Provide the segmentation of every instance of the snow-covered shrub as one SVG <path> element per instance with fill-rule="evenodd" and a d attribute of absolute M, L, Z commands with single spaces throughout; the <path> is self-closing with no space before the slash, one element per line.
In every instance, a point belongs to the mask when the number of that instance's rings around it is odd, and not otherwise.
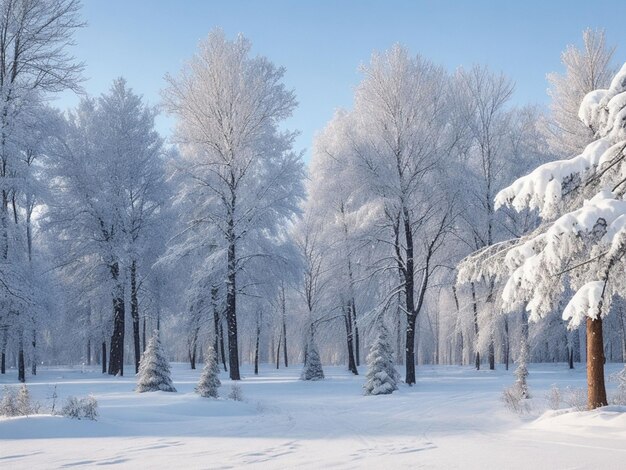
<path fill-rule="evenodd" d="M 221 385 L 219 377 L 219 367 L 216 354 L 213 347 L 209 346 L 207 349 L 205 356 L 205 363 L 199 382 L 195 388 L 195 391 L 203 397 L 218 398 L 218 389 Z"/>
<path fill-rule="evenodd" d="M 237 383 L 233 383 L 231 387 L 230 394 L 229 392 L 228 398 L 235 401 L 243 401 L 243 393 L 241 388 Z"/>
<path fill-rule="evenodd" d="M 54 385 L 48 398 L 51 400 L 51 414 L 55 414 L 57 400 L 58 398 L 57 388 L 57 384 L 54 384 Z"/>
<path fill-rule="evenodd" d="M 567 387 L 567 394 L 565 400 L 569 407 L 573 408 L 577 411 L 584 411 L 588 409 L 587 396 L 587 390 L 579 388 L 575 388 Z"/>
<path fill-rule="evenodd" d="M 26 384 L 22 384 L 16 394 L 15 389 L 5 386 L 3 390 L 3 395 L 0 401 L 0 416 L 12 417 L 13 416 L 26 416 L 38 413 L 40 405 L 32 400 Z"/>
<path fill-rule="evenodd" d="M 524 414 L 530 412 L 530 404 L 523 395 L 522 389 L 516 385 L 503 389 L 502 400 L 506 408 L 511 411 L 518 414 Z"/>
<path fill-rule="evenodd" d="M 311 335 L 306 349 L 304 366 L 300 378 L 302 380 L 311 380 L 315 381 L 324 379 L 324 375 L 321 361 L 318 350 L 312 335 Z"/>
<path fill-rule="evenodd" d="M 399 377 L 394 365 L 393 354 L 389 339 L 389 333 L 382 320 L 377 323 L 378 333 L 377 338 L 373 344 L 367 357 L 368 369 L 366 377 L 366 381 L 363 387 L 366 395 L 390 394 L 394 391 L 398 389 L 397 384 Z"/>
<path fill-rule="evenodd" d="M 546 395 L 546 401 L 549 408 L 555 410 L 559 409 L 561 407 L 562 397 L 561 392 L 559 388 L 556 384 L 553 384 L 549 390 Z"/>
<path fill-rule="evenodd" d="M 155 332 L 149 342 L 146 350 L 142 356 L 139 369 L 136 391 L 141 393 L 144 392 L 155 391 L 176 392 L 171 379 L 169 363 L 164 354 L 159 337 L 158 332 Z"/>
<path fill-rule="evenodd" d="M 33 414 L 36 414 L 39 408 L 38 404 L 34 403 L 31 398 L 30 393 L 26 385 L 22 384 L 17 394 L 16 401 L 17 410 L 19 415 L 25 416 Z"/>
<path fill-rule="evenodd" d="M 62 408 L 61 415 L 73 419 L 84 419 L 95 420 L 98 415 L 98 404 L 96 399 L 91 394 L 90 396 L 79 398 L 72 396 L 67 397 L 65 406 Z"/>
<path fill-rule="evenodd" d="M 7 386 L 3 387 L 3 393 L 2 398 L 0 401 L 0 416 L 9 417 L 16 416 L 18 415 L 16 399 L 16 394 L 14 389 Z"/>
<path fill-rule="evenodd" d="M 612 400 L 613 404 L 620 405 L 626 405 L 626 364 L 623 369 L 611 378 L 617 382 L 617 391 Z"/>

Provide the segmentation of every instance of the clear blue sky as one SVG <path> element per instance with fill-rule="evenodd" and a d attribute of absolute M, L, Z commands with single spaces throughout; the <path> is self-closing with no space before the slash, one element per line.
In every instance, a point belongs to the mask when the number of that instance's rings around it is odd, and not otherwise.
<path fill-rule="evenodd" d="M 84 0 L 83 16 L 89 25 L 76 35 L 77 46 L 74 54 L 86 63 L 85 91 L 95 95 L 105 92 L 114 78 L 124 76 L 132 88 L 152 104 L 157 104 L 165 73 L 176 73 L 184 62 L 194 53 L 198 42 L 212 29 L 219 26 L 231 37 L 241 32 L 252 41 L 254 51 L 287 68 L 285 80 L 288 87 L 295 89 L 300 104 L 287 126 L 302 132 L 297 142 L 298 149 L 306 149 L 308 158 L 313 136 L 330 119 L 336 107 L 350 107 L 354 88 L 359 80 L 358 65 L 368 61 L 372 50 L 383 50 L 400 41 L 413 53 L 419 53 L 452 70 L 459 66 L 483 63 L 510 76 L 516 82 L 515 103 L 547 103 L 545 74 L 560 69 L 560 53 L 568 43 L 581 43 L 581 32 L 585 27 L 605 28 L 609 43 L 617 45 L 616 62 L 626 62 L 626 45 L 622 44 L 626 9 L 626 1 L 531 0 L 507 1 L 385 1 L 327 0 L 307 1 L 267 0 L 263 1 L 141 0 Z M 55 103 L 62 108 L 76 105 L 78 98 L 65 92 Z M 157 127 L 166 137 L 171 133 L 172 119 L 160 116 Z"/>

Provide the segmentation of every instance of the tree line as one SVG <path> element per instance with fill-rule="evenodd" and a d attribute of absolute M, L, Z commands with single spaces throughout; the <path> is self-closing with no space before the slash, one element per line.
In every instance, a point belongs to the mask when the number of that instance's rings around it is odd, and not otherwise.
<path fill-rule="evenodd" d="M 587 334 L 561 317 L 579 286 L 567 266 L 555 281 L 543 279 L 536 303 L 544 299 L 539 322 L 529 298 L 503 301 L 514 292 L 500 269 L 511 263 L 503 258 L 518 242 L 543 231 L 546 219 L 561 213 L 560 198 L 549 204 L 535 202 L 535 193 L 500 192 L 524 174 L 584 153 L 610 123 L 578 118 L 578 106 L 593 89 L 608 89 L 615 71 L 603 31 L 584 31 L 582 49 L 570 45 L 562 55 L 565 73 L 549 75 L 551 107 L 513 104 L 514 84 L 508 77 L 481 65 L 451 71 L 398 45 L 373 55 L 363 67 L 351 109 L 339 109 L 314 139 L 310 162 L 294 146 L 295 132 L 284 127 L 297 105 L 296 94 L 283 84 L 285 69 L 251 53 L 251 43 L 242 35 L 230 40 L 220 29 L 211 32 L 177 74 L 166 78 L 159 109 L 148 104 L 120 77 L 100 97 L 83 96 L 77 108 L 63 113 L 49 104 L 52 94 L 69 88 L 80 93 L 84 66 L 67 53 L 75 31 L 83 26 L 77 0 L 3 0 L 0 22 L 0 89 L 2 101 L 0 147 L 0 336 L 1 372 L 14 363 L 23 382 L 28 362 L 33 375 L 38 363 L 99 363 L 106 374 L 123 375 L 125 365 L 137 372 L 151 331 L 158 328 L 171 356 L 194 366 L 209 344 L 232 379 L 241 379 L 240 362 L 284 364 L 306 362 L 311 353 L 326 363 L 345 364 L 355 375 L 373 339 L 386 338 L 398 364 L 405 365 L 405 383 L 416 383 L 416 363 L 465 364 L 493 369 L 499 361 L 507 367 L 527 346 L 531 360 L 576 362 L 584 358 Z M 601 348 L 603 356 L 618 361 L 626 360 L 626 325 L 619 290 L 615 288 Z M 541 196 L 574 192 L 584 177 L 574 171 L 562 176 L 562 187 L 535 188 Z M 154 121 L 160 109 L 177 118 L 172 137 L 166 141 L 156 132 Z"/>

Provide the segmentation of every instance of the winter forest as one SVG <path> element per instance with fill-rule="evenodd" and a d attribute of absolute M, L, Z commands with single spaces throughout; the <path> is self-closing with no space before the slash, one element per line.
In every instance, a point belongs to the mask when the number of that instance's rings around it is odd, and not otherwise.
<path fill-rule="evenodd" d="M 581 30 L 578 37 L 561 37 L 560 69 L 545 71 L 548 105 L 516 100 L 516 79 L 487 64 L 450 66 L 397 42 L 377 51 L 360 64 L 349 107 L 338 106 L 304 151 L 288 121 L 299 106 L 297 92 L 284 81 L 289 70 L 255 47 L 249 38 L 209 27 L 175 72 L 164 76 L 158 103 L 142 96 L 142 85 L 118 76 L 100 96 L 86 93 L 88 65 L 75 58 L 76 34 L 87 25 L 79 0 L 0 0 L 0 387 L 0 460 L 13 468 L 57 468 L 70 465 L 169 466 L 236 468 L 250 465 L 262 468 L 377 468 L 390 463 L 396 468 L 527 468 L 523 456 L 532 449 L 552 468 L 619 468 L 626 436 L 626 70 L 619 40 L 594 27 Z M 61 93 L 76 93 L 79 105 L 63 110 L 54 100 Z M 158 131 L 159 115 L 173 120 L 171 135 Z M 483 433 L 500 433 L 482 442 Z"/>

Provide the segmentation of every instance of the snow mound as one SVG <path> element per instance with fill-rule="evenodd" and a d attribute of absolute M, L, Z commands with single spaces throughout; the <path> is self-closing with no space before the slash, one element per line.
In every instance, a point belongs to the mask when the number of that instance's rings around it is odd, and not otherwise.
<path fill-rule="evenodd" d="M 611 405 L 603 407 L 590 411 L 584 411 L 578 412 L 571 409 L 563 410 L 551 410 L 546 412 L 533 422 L 527 425 L 528 428 L 552 432 L 559 432 L 578 435 L 598 435 L 598 433 L 606 437 L 610 436 L 614 438 L 626 439 L 626 406 Z"/>

